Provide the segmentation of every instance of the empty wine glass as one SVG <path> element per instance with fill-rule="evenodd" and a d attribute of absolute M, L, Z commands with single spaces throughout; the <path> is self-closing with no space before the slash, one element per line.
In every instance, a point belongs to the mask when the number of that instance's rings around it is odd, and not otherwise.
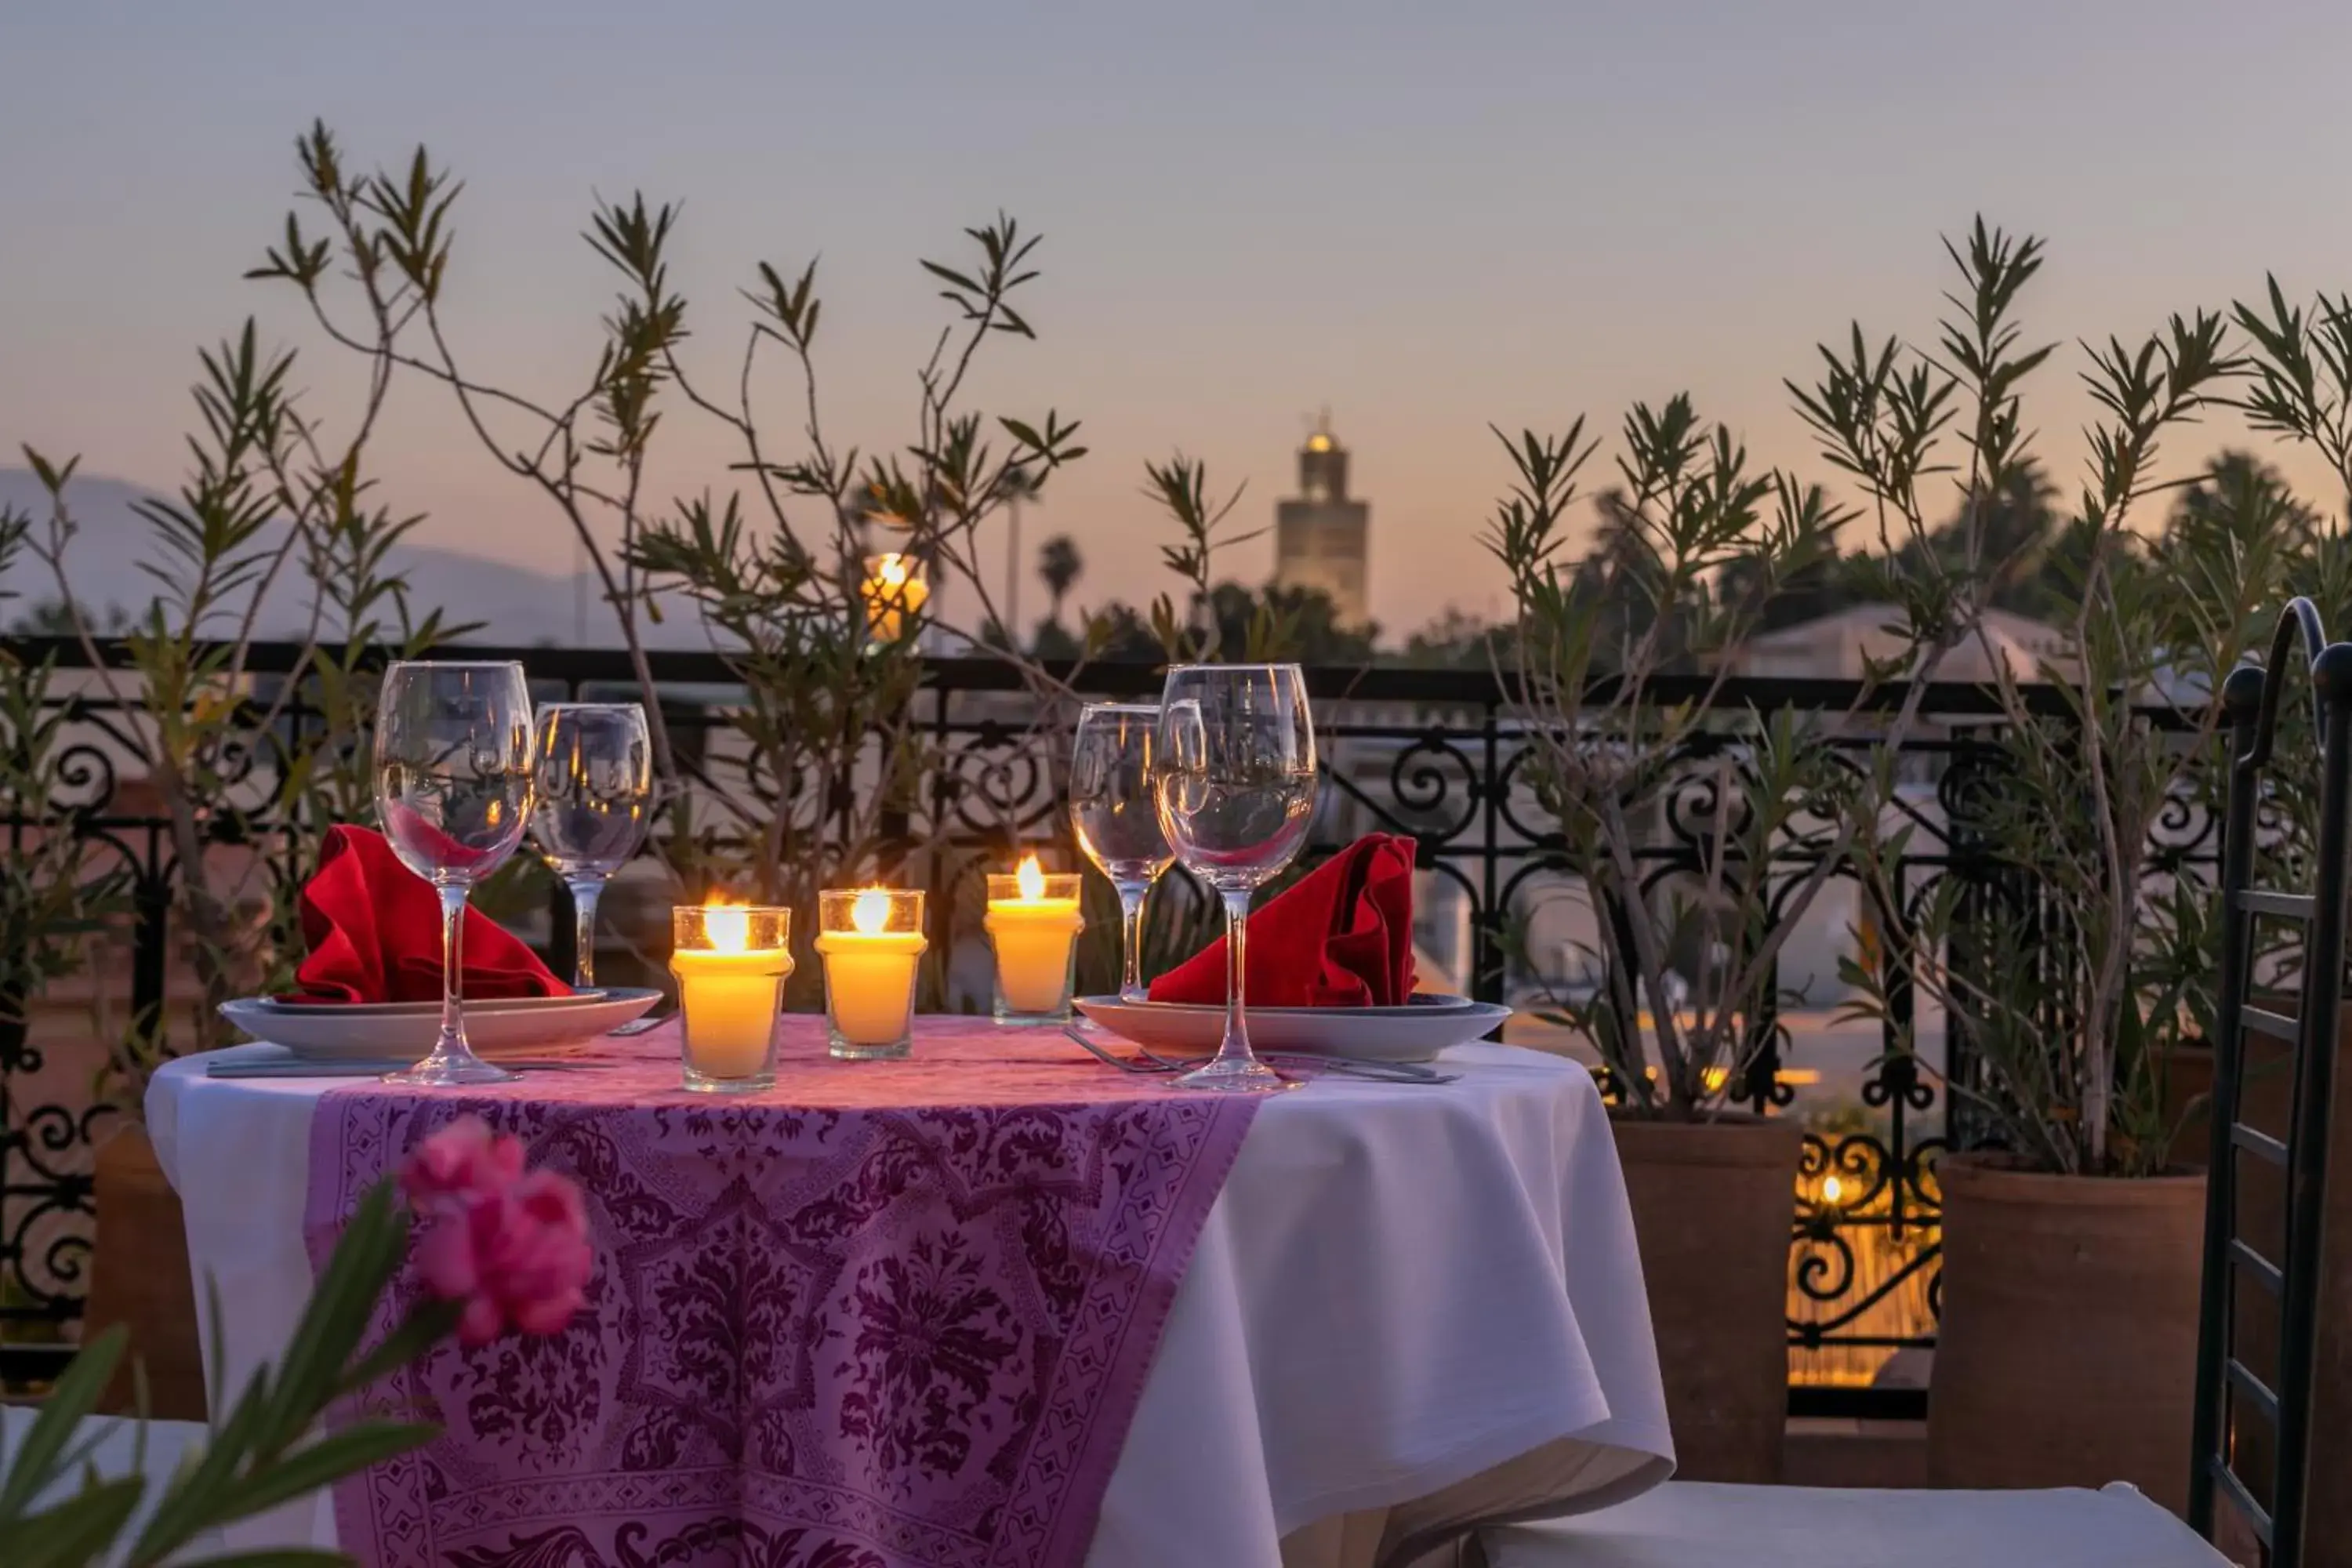
<path fill-rule="evenodd" d="M 1244 994 L 1246 922 L 1252 894 L 1296 858 L 1309 831 L 1317 779 L 1315 740 L 1303 673 L 1297 665 L 1177 666 L 1166 678 L 1153 763 L 1157 813 L 1177 859 L 1222 898 L 1227 919 L 1226 1023 L 1219 1051 L 1211 1063 L 1177 1079 L 1181 1087 L 1223 1091 L 1257 1091 L 1283 1088 L 1286 1081 L 1255 1057 L 1247 1038 Z"/>
<path fill-rule="evenodd" d="M 537 718 L 535 806 L 531 832 L 541 854 L 570 891 L 575 916 L 576 935 L 573 985 L 583 990 L 593 987 L 597 904 L 604 883 L 636 853 L 650 825 L 653 793 L 651 747 L 646 714 L 638 703 L 555 703 L 540 706 Z"/>
<path fill-rule="evenodd" d="M 1161 710 L 1150 704 L 1094 704 L 1084 707 L 1074 737 L 1069 794 L 1073 825 L 1082 848 L 1117 890 L 1122 906 L 1122 1001 L 1133 1003 L 1149 999 L 1140 976 L 1144 907 L 1150 889 L 1173 858 L 1154 800 L 1151 765 Z"/>
<path fill-rule="evenodd" d="M 386 837 L 403 864 L 435 886 L 441 906 L 445 983 L 441 1029 L 431 1054 L 412 1068 L 388 1076 L 387 1081 L 424 1087 L 505 1082 L 516 1076 L 475 1058 L 465 1037 L 462 999 L 462 931 L 468 893 L 509 858 L 520 842 L 530 818 L 533 781 L 531 710 L 525 677 L 520 663 L 402 662 L 393 663 L 384 677 L 373 741 L 375 795 Z"/>

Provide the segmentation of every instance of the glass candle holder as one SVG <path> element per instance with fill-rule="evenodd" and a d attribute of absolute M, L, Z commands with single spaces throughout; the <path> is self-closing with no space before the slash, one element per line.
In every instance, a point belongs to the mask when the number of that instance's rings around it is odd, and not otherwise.
<path fill-rule="evenodd" d="M 755 1092 L 772 1086 L 783 983 L 794 968 L 789 950 L 790 910 L 782 908 L 740 906 L 677 907 L 673 913 L 674 952 L 669 965 L 678 985 L 683 1030 L 684 1088 L 710 1094 Z"/>
<path fill-rule="evenodd" d="M 824 963 L 829 1050 L 835 1058 L 845 1059 L 897 1058 L 908 1054 L 919 963 L 928 945 L 924 933 L 924 894 L 920 891 L 874 889 L 826 890 L 819 894 L 820 931 L 814 943 Z"/>
<path fill-rule="evenodd" d="M 926 603 L 929 593 L 919 558 L 893 552 L 866 557 L 862 592 L 866 608 L 869 643 L 877 647 L 894 644 L 908 634 L 910 625 Z"/>
<path fill-rule="evenodd" d="M 998 1023 L 1063 1025 L 1070 1019 L 1077 934 L 1085 928 L 1080 912 L 1080 877 L 1074 873 L 1045 873 L 1033 855 L 1024 860 L 1017 873 L 989 875 L 983 927 L 995 951 L 993 1015 Z"/>

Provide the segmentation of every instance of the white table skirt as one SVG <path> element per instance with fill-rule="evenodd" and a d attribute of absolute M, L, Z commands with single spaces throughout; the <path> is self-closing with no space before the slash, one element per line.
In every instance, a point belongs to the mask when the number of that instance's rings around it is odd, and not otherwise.
<path fill-rule="evenodd" d="M 1263 1105 L 1181 1286 L 1102 1510 L 1089 1562 L 1102 1568 L 1283 1568 L 1286 1535 L 1296 1563 L 1318 1556 L 1368 1560 L 1362 1541 L 1380 1537 L 1379 1510 L 1399 1510 L 1390 1538 L 1487 1513 L 1569 1512 L 1622 1500 L 1665 1479 L 1673 1456 L 1630 1211 L 1604 1113 L 1588 1073 L 1562 1058 L 1480 1044 L 1448 1053 L 1460 1081 L 1437 1089 L 1327 1079 Z M 147 1096 L 158 1158 L 184 1203 L 192 1266 L 218 1289 L 224 1365 L 206 1366 L 215 1401 L 284 1346 L 311 1284 L 301 1231 L 312 1102 L 334 1079 L 211 1079 L 196 1058 L 166 1066 Z M 294 1505 L 236 1533 L 234 1545 L 333 1545 L 331 1518 L 324 1503 Z M 1301 1549 L 1306 1535 L 1337 1540 L 1336 1519 L 1374 1520 L 1354 1546 Z"/>

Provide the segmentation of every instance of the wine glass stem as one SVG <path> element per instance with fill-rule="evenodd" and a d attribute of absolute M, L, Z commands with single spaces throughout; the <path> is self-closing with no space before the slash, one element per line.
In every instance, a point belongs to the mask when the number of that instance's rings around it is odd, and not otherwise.
<path fill-rule="evenodd" d="M 589 989 L 594 985 L 594 957 L 597 910 L 603 879 L 589 878 L 567 882 L 575 913 L 575 954 L 572 984 L 576 989 Z"/>
<path fill-rule="evenodd" d="M 1225 1028 L 1217 1058 L 1219 1064 L 1252 1058 L 1246 1033 L 1244 994 L 1246 923 L 1251 896 L 1249 890 L 1225 890 L 1222 896 L 1227 922 L 1227 1006 Z"/>
<path fill-rule="evenodd" d="M 1122 908 L 1122 963 L 1121 1000 L 1132 1003 L 1149 999 L 1141 979 L 1145 903 L 1150 889 L 1149 883 L 1122 883 L 1118 888 Z"/>
<path fill-rule="evenodd" d="M 444 963 L 444 990 L 442 1025 L 436 1055 L 463 1052 L 466 1048 L 462 1014 L 462 931 L 468 891 L 462 884 L 443 884 L 437 889 L 441 907 Z"/>

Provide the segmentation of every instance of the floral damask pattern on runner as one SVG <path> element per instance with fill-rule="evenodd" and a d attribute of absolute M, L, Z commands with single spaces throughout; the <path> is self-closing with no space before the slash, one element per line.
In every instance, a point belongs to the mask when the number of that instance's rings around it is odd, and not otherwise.
<path fill-rule="evenodd" d="M 527 1142 L 532 1163 L 567 1172 L 584 1192 L 597 1261 L 581 1317 L 563 1333 L 465 1351 L 450 1343 L 374 1393 L 369 1410 L 420 1412 L 446 1428 L 436 1444 L 343 1484 L 335 1499 L 341 1545 L 373 1568 L 1064 1568 L 1081 1561 L 1177 1284 L 1250 1121 L 1247 1097 L 1190 1097 L 1103 1070 L 1065 1041 L 928 1022 L 908 1062 L 841 1064 L 824 1058 L 821 1024 L 795 1019 L 773 1092 L 722 1102 L 681 1092 L 674 1033 L 609 1043 L 580 1070 L 532 1075 L 514 1087 L 417 1092 L 371 1084 L 322 1096 L 313 1130 L 307 1241 L 322 1259 L 361 1194 L 434 1128 L 469 1112 Z M 408 1304 L 394 1300 L 380 1313 L 386 1328 Z"/>

